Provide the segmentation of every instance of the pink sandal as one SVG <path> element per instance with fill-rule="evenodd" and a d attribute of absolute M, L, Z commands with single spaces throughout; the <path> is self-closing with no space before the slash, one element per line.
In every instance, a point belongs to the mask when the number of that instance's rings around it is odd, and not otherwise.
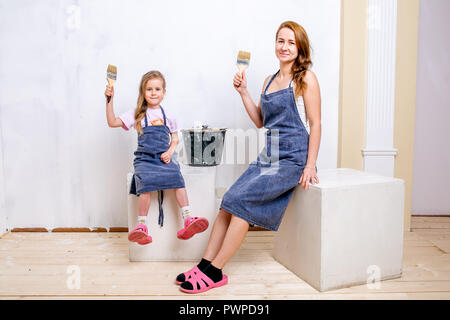
<path fill-rule="evenodd" d="M 183 273 L 185 276 L 185 281 L 186 281 L 191 278 L 194 274 L 194 270 L 196 267 L 196 266 L 194 267 L 188 271 L 187 271 Z M 175 279 L 175 283 L 178 285 L 182 285 L 180 284 L 183 283 Z"/>
<path fill-rule="evenodd" d="M 180 290 L 186 293 L 201 293 L 209 290 L 215 288 L 228 284 L 228 278 L 224 273 L 222 280 L 215 283 L 212 280 L 196 267 L 191 270 L 192 272 L 190 279 L 186 279 L 186 282 L 190 282 L 193 288 L 192 290 L 185 289 L 182 287 L 180 287 Z"/>
<path fill-rule="evenodd" d="M 140 224 L 130 232 L 128 236 L 128 240 L 132 242 L 138 242 L 148 237 L 148 229 L 146 225 Z"/>
<path fill-rule="evenodd" d="M 147 237 L 144 237 L 140 239 L 137 243 L 141 245 L 146 245 L 151 243 L 152 242 L 152 238 L 149 234 Z"/>
<path fill-rule="evenodd" d="M 197 233 L 203 232 L 204 231 L 208 228 L 209 224 L 208 220 L 206 218 L 200 217 L 189 217 L 184 220 L 184 228 L 178 231 L 177 234 L 177 238 L 185 240 L 190 238 Z"/>

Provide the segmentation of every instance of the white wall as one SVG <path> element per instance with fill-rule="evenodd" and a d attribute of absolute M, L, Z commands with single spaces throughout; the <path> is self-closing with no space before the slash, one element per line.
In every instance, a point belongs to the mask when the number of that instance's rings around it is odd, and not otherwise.
<path fill-rule="evenodd" d="M 340 1 L 333 0 L 261 1 L 169 1 L 69 1 L 16 1 L 0 0 L 0 116 L 4 187 L 3 193 L 5 218 L 9 228 L 26 227 L 126 226 L 126 173 L 132 170 L 133 151 L 136 145 L 136 133 L 106 127 L 104 91 L 107 64 L 115 64 L 118 68 L 115 111 L 117 115 L 135 106 L 141 75 L 152 69 L 159 69 L 167 78 L 167 95 L 162 105 L 176 115 L 181 127 L 191 127 L 196 120 L 207 122 L 210 126 L 247 129 L 253 127 L 232 84 L 237 52 L 242 49 L 253 53 L 248 73 L 249 87 L 254 99 L 258 100 L 264 78 L 278 69 L 274 50 L 275 31 L 282 21 L 293 20 L 303 25 L 309 35 L 313 49 L 313 69 L 321 85 L 323 134 L 318 163 L 319 169 L 335 168 L 337 164 L 340 10 Z"/>
<path fill-rule="evenodd" d="M 420 5 L 418 47 L 417 87 L 416 102 L 414 160 L 412 198 L 412 214 L 450 214 L 450 199 L 449 195 L 450 185 L 450 145 L 449 141 L 450 133 L 449 125 L 450 113 L 450 63 L 448 56 L 450 49 L 450 43 L 447 30 L 450 30 L 450 21 L 447 17 L 450 13 L 450 0 L 421 0 Z"/>

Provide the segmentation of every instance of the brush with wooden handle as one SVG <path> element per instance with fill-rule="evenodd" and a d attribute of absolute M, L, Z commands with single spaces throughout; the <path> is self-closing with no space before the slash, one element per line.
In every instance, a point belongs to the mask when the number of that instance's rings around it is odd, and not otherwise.
<path fill-rule="evenodd" d="M 237 58 L 237 66 L 239 70 L 240 73 L 242 74 L 245 69 L 249 66 L 250 56 L 250 52 L 240 51 L 239 52 Z"/>
<path fill-rule="evenodd" d="M 108 65 L 107 72 L 107 80 L 110 86 L 113 86 L 115 81 L 116 81 L 117 75 L 117 67 L 113 65 Z M 107 99 L 108 104 L 110 102 L 111 96 L 108 96 Z"/>

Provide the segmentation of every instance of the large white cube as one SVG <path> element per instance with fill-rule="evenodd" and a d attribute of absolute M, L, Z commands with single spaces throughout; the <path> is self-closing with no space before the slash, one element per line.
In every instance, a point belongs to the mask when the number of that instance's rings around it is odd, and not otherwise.
<path fill-rule="evenodd" d="M 129 252 L 130 261 L 197 261 L 201 259 L 207 244 L 213 223 L 217 214 L 215 192 L 216 167 L 193 167 L 180 163 L 181 172 L 184 178 L 191 209 L 194 216 L 199 216 L 207 218 L 210 224 L 207 230 L 194 236 L 187 240 L 181 240 L 176 237 L 178 231 L 184 227 L 184 222 L 178 205 L 176 201 L 174 190 L 164 190 L 164 200 L 163 204 L 164 216 L 163 228 L 158 225 L 159 208 L 158 205 L 158 194 L 156 191 L 151 193 L 151 203 L 149 211 L 147 224 L 149 229 L 149 234 L 152 236 L 153 242 L 146 245 L 140 245 L 130 241 Z M 138 206 L 138 196 L 128 194 L 128 227 L 130 231 L 137 226 Z M 127 177 L 127 193 L 129 193 L 132 176 L 130 172 Z"/>
<path fill-rule="evenodd" d="M 320 183 L 316 185 L 310 185 L 310 190 L 304 190 L 298 185 L 295 190 L 279 229 L 274 238 L 274 258 L 316 289 L 322 291 L 368 283 L 372 286 L 374 281 L 401 277 L 402 270 L 403 229 L 404 213 L 404 180 L 392 178 L 350 169 L 332 169 L 318 172 Z"/>

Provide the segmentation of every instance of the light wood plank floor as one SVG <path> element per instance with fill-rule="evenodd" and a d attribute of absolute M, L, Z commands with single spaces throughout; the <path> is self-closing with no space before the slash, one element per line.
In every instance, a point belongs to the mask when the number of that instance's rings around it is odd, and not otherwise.
<path fill-rule="evenodd" d="M 188 299 L 393 299 L 450 299 L 450 217 L 412 217 L 411 231 L 406 234 L 404 243 L 403 276 L 398 279 L 382 281 L 379 289 L 371 289 L 363 285 L 320 293 L 273 259 L 271 255 L 273 232 L 267 231 L 250 231 L 242 247 L 223 270 L 230 276 L 230 284 L 198 295 L 188 295 L 181 292 L 173 282 L 178 273 L 189 269 L 193 266 L 193 262 L 129 262 L 127 233 L 7 233 L 0 238 L 0 299 Z M 69 289 L 71 275 L 69 266 L 78 266 L 81 280 L 79 289 Z"/>

